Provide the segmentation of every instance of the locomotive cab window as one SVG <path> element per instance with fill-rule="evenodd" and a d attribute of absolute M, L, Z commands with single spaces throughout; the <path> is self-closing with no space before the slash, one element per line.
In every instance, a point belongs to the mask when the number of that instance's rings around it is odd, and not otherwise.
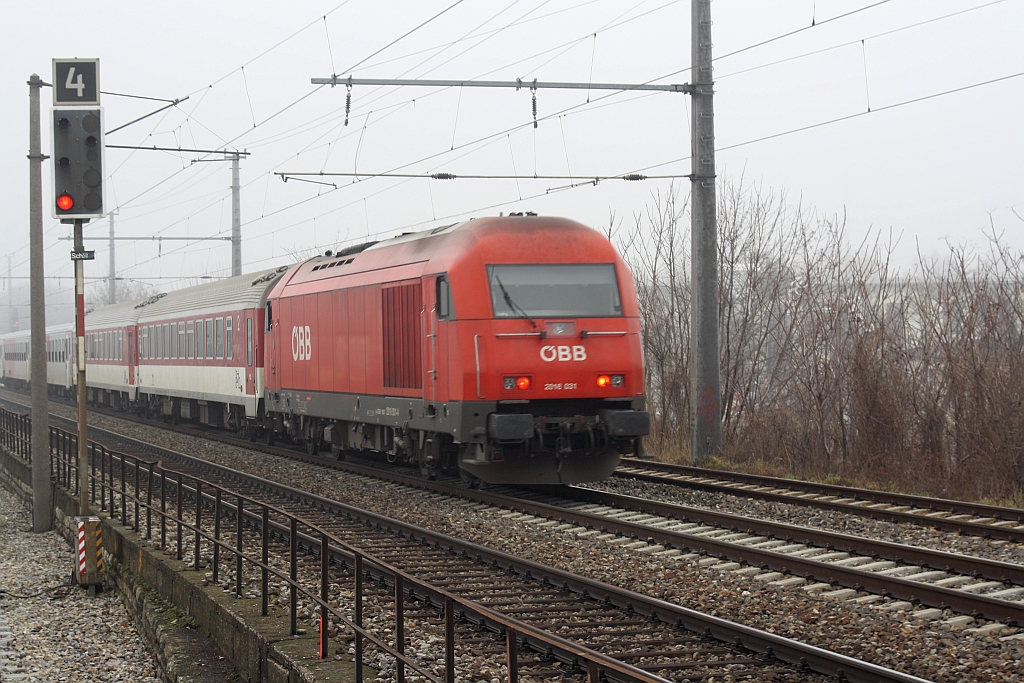
<path fill-rule="evenodd" d="M 548 317 L 615 317 L 623 315 L 614 264 L 531 264 L 526 265 L 488 265 L 487 270 L 493 308 L 495 318 Z"/>
<path fill-rule="evenodd" d="M 455 320 L 455 315 L 454 306 L 452 298 L 451 290 L 447 275 L 438 275 L 436 278 L 436 295 L 437 317 L 440 320 Z"/>

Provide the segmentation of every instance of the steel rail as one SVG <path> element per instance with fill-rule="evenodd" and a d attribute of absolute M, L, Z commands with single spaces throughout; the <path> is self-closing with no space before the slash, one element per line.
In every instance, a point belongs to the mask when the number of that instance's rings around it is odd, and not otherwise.
<path fill-rule="evenodd" d="M 964 533 L 996 539 L 1024 542 L 1024 529 L 931 516 L 896 510 L 889 510 L 801 496 L 776 492 L 781 489 L 863 501 L 920 508 L 1016 523 L 1024 528 L 1024 509 L 997 506 L 817 483 L 714 470 L 710 470 L 630 458 L 625 458 L 612 476 L 715 492 L 824 509 L 900 523 L 914 523 L 949 532 Z M 719 482 L 731 480 L 744 484 L 773 489 L 769 491 L 746 488 Z M 670 473 L 699 479 L 681 479 L 654 474 L 649 471 Z"/>

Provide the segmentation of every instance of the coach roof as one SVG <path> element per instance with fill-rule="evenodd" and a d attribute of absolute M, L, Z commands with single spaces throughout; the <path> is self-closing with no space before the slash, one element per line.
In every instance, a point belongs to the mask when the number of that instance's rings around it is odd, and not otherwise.
<path fill-rule="evenodd" d="M 177 290 L 136 303 L 139 311 L 138 322 L 143 323 L 177 317 L 186 317 L 191 315 L 258 307 L 263 305 L 266 295 L 282 273 L 288 270 L 288 265 L 234 277 Z"/>

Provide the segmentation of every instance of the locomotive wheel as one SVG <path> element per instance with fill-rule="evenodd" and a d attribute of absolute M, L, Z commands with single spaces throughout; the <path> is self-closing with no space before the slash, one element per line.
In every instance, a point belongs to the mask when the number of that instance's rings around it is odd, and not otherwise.
<path fill-rule="evenodd" d="M 439 467 L 435 465 L 433 466 L 426 463 L 426 462 L 422 460 L 418 462 L 419 468 L 422 478 L 429 481 L 436 480 L 439 473 Z"/>
<path fill-rule="evenodd" d="M 341 448 L 334 444 L 331 444 L 331 453 L 333 458 L 338 461 L 344 461 L 346 457 L 345 450 Z"/>
<path fill-rule="evenodd" d="M 461 485 L 465 488 L 470 489 L 479 489 L 482 485 L 482 481 L 477 477 L 464 469 L 460 468 L 459 471 Z"/>
<path fill-rule="evenodd" d="M 305 449 L 308 455 L 317 455 L 321 451 L 322 443 L 322 439 L 318 438 L 312 438 L 312 439 L 305 441 Z"/>

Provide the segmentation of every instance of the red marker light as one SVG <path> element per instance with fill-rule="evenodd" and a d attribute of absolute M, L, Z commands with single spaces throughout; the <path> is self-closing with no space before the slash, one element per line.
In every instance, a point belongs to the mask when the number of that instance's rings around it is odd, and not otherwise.
<path fill-rule="evenodd" d="M 531 382 L 530 377 L 519 377 L 516 382 L 517 388 L 521 390 L 526 390 L 530 388 Z"/>
<path fill-rule="evenodd" d="M 63 211 L 71 210 L 74 206 L 74 200 L 69 194 L 65 193 L 58 196 L 56 203 L 58 208 Z"/>
<path fill-rule="evenodd" d="M 600 375 L 597 379 L 597 383 L 598 387 L 603 388 L 609 387 L 611 384 L 611 378 L 607 375 Z"/>

